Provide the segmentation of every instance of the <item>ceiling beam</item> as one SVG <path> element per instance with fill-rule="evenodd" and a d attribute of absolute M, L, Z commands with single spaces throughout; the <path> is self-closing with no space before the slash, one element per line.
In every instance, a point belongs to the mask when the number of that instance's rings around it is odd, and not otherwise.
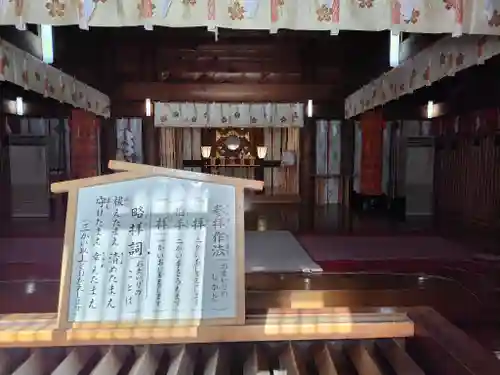
<path fill-rule="evenodd" d="M 191 84 L 173 84 L 158 82 L 127 82 L 118 86 L 112 97 L 112 101 L 142 101 L 148 98 L 154 101 L 180 101 L 203 102 L 304 102 L 309 99 L 321 101 L 336 100 L 342 100 L 338 87 L 333 85 L 311 84 Z"/>

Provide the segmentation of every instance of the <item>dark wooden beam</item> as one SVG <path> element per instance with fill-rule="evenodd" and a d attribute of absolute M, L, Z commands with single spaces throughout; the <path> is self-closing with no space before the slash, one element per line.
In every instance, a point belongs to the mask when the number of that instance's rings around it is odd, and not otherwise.
<path fill-rule="evenodd" d="M 54 118 L 69 117 L 70 111 L 70 107 L 56 102 L 53 103 L 48 101 L 44 103 L 40 102 L 24 100 L 24 117 L 35 117 Z M 15 100 L 4 99 L 1 104 L 2 105 L 3 113 L 7 115 L 16 115 L 16 104 Z"/>
<path fill-rule="evenodd" d="M 41 37 L 37 35 L 29 30 L 20 31 L 13 27 L 9 26 L 5 26 L 0 28 L 0 37 L 21 49 L 42 60 L 42 44 Z M 38 25 L 29 25 L 36 28 Z"/>
<path fill-rule="evenodd" d="M 403 40 L 400 46 L 400 64 L 407 60 L 413 57 L 421 51 L 426 48 L 430 46 L 443 36 L 439 34 L 411 34 Z"/>
<path fill-rule="evenodd" d="M 119 85 L 112 98 L 113 100 L 134 101 L 140 101 L 150 98 L 155 101 L 181 101 L 218 102 L 304 102 L 309 99 L 325 101 L 338 98 L 340 94 L 337 87 L 331 85 L 311 84 L 170 84 L 158 82 L 127 82 Z"/>
<path fill-rule="evenodd" d="M 197 72 L 173 71 L 162 71 L 158 76 L 162 82 L 172 84 L 191 84 L 195 82 L 199 84 L 258 84 L 302 84 L 302 78 L 300 73 L 287 73 L 243 72 Z M 329 83 L 335 80 L 327 76 L 325 81 Z"/>
<path fill-rule="evenodd" d="M 17 97 L 22 97 L 24 104 L 24 116 L 29 117 L 42 117 L 49 118 L 68 117 L 71 106 L 60 102 L 50 98 L 47 98 L 40 94 L 29 90 L 25 90 L 21 87 L 8 82 L 2 82 L 2 95 L 0 101 L 0 105 L 2 108 L 2 112 L 6 115 L 16 115 L 16 104 L 15 102 Z"/>
<path fill-rule="evenodd" d="M 257 58 L 247 59 L 243 57 L 227 58 L 203 57 L 198 57 L 191 59 L 161 59 L 159 65 L 162 70 L 166 70 L 174 72 L 196 72 L 205 73 L 209 72 L 224 73 L 231 73 L 240 72 L 245 73 L 249 72 L 254 73 L 300 73 L 301 69 L 300 62 L 296 61 L 289 61 L 285 62 L 263 58 Z"/>

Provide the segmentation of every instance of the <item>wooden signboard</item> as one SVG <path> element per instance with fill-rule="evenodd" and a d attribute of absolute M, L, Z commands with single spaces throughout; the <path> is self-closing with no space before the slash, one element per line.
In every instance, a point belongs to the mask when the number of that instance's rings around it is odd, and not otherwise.
<path fill-rule="evenodd" d="M 69 192 L 59 301 L 58 328 L 108 324 L 138 326 L 220 324 L 244 324 L 245 315 L 244 256 L 244 188 L 261 190 L 264 182 L 218 176 L 116 161 L 110 161 L 110 167 L 116 174 L 55 183 L 51 187 L 54 193 Z"/>

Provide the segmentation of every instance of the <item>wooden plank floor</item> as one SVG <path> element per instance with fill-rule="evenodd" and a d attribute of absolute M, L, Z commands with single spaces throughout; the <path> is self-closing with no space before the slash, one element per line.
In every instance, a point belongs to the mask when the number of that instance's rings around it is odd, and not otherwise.
<path fill-rule="evenodd" d="M 0 351 L 0 373 L 17 375 L 40 374 L 69 375 L 75 374 L 110 375 L 126 374 L 133 375 L 151 375 L 155 374 L 186 375 L 198 374 L 211 375 L 264 375 L 279 374 L 302 375 L 312 374 L 323 375 L 425 375 L 415 360 L 405 351 L 404 342 L 389 339 L 385 340 L 342 342 L 300 342 L 296 343 L 284 342 L 269 345 L 260 343 L 209 345 L 204 346 L 186 345 L 88 347 L 76 347 L 65 350 L 58 348 L 41 348 L 16 352 L 6 350 Z"/>

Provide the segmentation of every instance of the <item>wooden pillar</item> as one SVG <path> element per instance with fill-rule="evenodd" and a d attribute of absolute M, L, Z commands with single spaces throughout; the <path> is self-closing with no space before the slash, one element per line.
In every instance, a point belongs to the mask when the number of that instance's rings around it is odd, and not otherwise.
<path fill-rule="evenodd" d="M 341 186 L 340 204 L 348 208 L 350 207 L 350 203 L 352 186 L 352 177 L 354 169 L 354 149 L 355 145 L 354 138 L 355 135 L 354 130 L 354 122 L 347 120 L 342 123 L 340 134 L 341 139 L 340 162 Z"/>
<path fill-rule="evenodd" d="M 353 190 L 354 157 L 355 147 L 355 128 L 354 121 L 350 120 L 347 120 L 342 123 L 340 134 L 341 139 L 340 172 L 340 213 L 339 221 L 343 229 L 350 231 L 352 228 L 352 210 L 351 201 Z"/>
<path fill-rule="evenodd" d="M 360 186 L 362 196 L 369 196 L 373 197 L 382 195 L 382 162 L 383 150 L 382 146 L 383 136 L 383 127 L 384 123 L 381 111 L 371 111 L 362 115 L 361 119 L 362 135 L 361 175 Z"/>
<path fill-rule="evenodd" d="M 315 154 L 314 144 L 316 135 L 315 120 L 311 118 L 306 118 L 304 126 L 301 130 L 300 134 L 299 183 L 299 188 L 301 201 L 299 226 L 301 231 L 308 231 L 313 229 L 314 225 L 314 220 L 315 198 L 314 192 Z"/>
<path fill-rule="evenodd" d="M 8 148 L 8 135 L 6 129 L 6 113 L 2 104 L 0 107 L 0 220 L 9 218 L 11 210 L 10 205 L 10 168 Z M 4 93 L 4 89 L 2 85 L 0 85 L 0 103 L 3 103 Z"/>
<path fill-rule="evenodd" d="M 116 157 L 117 144 L 116 127 L 116 123 L 115 119 L 101 119 L 102 122 L 100 131 L 101 137 L 100 136 L 101 159 L 100 161 L 101 165 L 101 169 L 102 173 L 112 173 L 112 171 L 108 169 L 108 164 L 109 160 L 114 160 Z"/>
<path fill-rule="evenodd" d="M 154 119 L 153 115 L 148 117 L 143 117 L 143 141 L 144 163 L 151 165 L 160 165 L 159 146 L 159 129 L 154 126 Z"/>
<path fill-rule="evenodd" d="M 92 113 L 79 109 L 74 109 L 71 113 L 70 125 L 71 165 L 71 170 L 72 178 L 81 178 L 90 177 L 98 175 L 99 169 L 99 148 L 98 135 L 100 120 Z"/>

